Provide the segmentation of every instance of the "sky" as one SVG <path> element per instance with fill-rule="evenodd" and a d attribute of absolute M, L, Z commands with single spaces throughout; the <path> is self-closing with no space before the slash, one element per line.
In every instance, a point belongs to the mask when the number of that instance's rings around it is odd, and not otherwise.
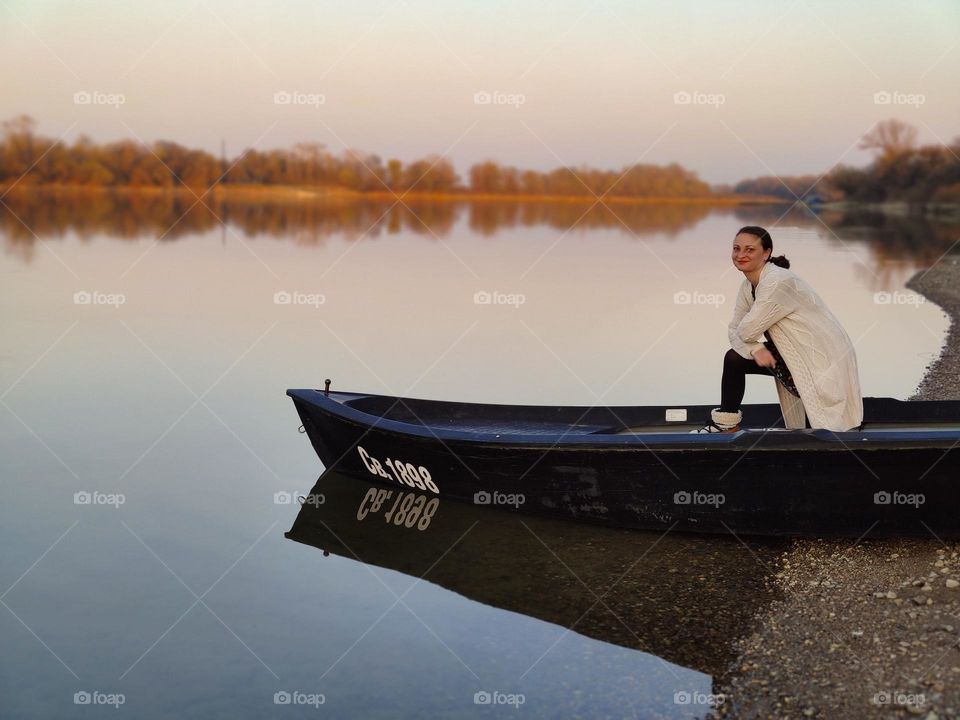
<path fill-rule="evenodd" d="M 0 0 L 0 120 L 24 113 L 36 118 L 40 134 L 72 140 L 83 133 L 97 141 L 131 139 L 173 141 L 234 157 L 245 148 L 290 147 L 301 140 L 322 143 L 335 153 L 348 147 L 409 161 L 434 153 L 446 155 L 463 176 L 473 163 L 489 159 L 539 171 L 565 165 L 618 169 L 637 162 L 661 164 L 677 162 L 714 184 L 763 175 L 822 174 L 839 161 L 862 166 L 870 157 L 856 145 L 875 123 L 893 116 L 916 125 L 921 143 L 949 142 L 960 134 L 960 4 L 956 0 L 862 1 L 786 0 L 682 0 L 672 3 L 619 0 L 389 0 L 367 1 L 235 0 L 96 1 Z"/>

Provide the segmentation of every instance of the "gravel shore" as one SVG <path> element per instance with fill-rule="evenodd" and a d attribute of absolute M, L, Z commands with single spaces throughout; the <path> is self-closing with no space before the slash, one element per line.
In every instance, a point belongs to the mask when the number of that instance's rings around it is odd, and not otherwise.
<path fill-rule="evenodd" d="M 779 556 L 772 580 L 784 598 L 771 604 L 756 620 L 756 630 L 739 642 L 739 658 L 714 691 L 728 698 L 714 713 L 719 717 L 758 718 L 923 718 L 930 720 L 960 717 L 960 542 L 942 542 L 932 535 L 927 540 L 797 540 Z M 912 399 L 960 399 L 960 254 L 952 254 L 910 280 L 907 286 L 942 307 L 952 321 L 941 356 L 931 364 Z"/>

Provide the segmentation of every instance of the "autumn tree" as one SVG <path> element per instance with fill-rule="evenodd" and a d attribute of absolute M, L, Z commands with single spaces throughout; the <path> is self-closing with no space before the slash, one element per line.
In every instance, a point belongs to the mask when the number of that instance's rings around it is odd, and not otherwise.
<path fill-rule="evenodd" d="M 893 162 L 901 156 L 913 150 L 916 145 L 917 131 L 915 127 L 905 122 L 895 119 L 889 119 L 877 123 L 862 139 L 858 147 L 862 149 L 876 151 L 880 162 L 885 165 Z"/>

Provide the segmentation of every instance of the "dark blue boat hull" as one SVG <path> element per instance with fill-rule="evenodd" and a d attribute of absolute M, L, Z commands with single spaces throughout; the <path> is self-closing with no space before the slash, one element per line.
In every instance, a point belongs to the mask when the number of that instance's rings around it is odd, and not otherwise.
<path fill-rule="evenodd" d="M 290 391 L 306 432 L 325 468 L 364 480 L 437 494 L 449 499 L 619 527 L 752 535 L 960 537 L 956 482 L 960 469 L 960 453 L 950 431 L 834 433 L 827 431 L 748 430 L 724 438 L 653 433 L 641 436 L 615 435 L 581 427 L 577 434 L 511 435 L 455 429 L 407 423 L 358 411 L 317 391 Z M 926 413 L 952 413 L 956 408 L 943 404 L 925 407 Z M 774 411 L 776 406 L 755 406 L 754 417 Z"/>

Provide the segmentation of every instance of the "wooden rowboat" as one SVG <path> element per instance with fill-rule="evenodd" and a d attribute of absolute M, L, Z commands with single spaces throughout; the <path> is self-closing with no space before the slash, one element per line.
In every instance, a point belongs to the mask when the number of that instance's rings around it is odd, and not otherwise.
<path fill-rule="evenodd" d="M 620 527 L 761 535 L 896 535 L 960 537 L 960 448 L 960 401 L 902 401 L 890 398 L 864 398 L 864 423 L 858 431 L 836 432 L 821 429 L 785 430 L 778 404 L 745 405 L 742 430 L 727 434 L 689 434 L 708 422 L 711 405 L 598 407 L 498 405 L 439 401 L 326 390 L 288 389 L 308 436 L 324 467 L 345 475 L 467 502 Z"/>

